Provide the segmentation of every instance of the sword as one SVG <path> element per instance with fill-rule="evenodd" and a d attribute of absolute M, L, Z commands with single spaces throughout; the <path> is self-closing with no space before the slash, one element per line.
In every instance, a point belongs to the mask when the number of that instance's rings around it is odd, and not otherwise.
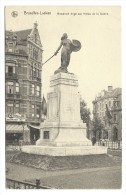
<path fill-rule="evenodd" d="M 49 61 L 49 60 L 55 56 L 55 54 L 53 55 L 47 60 L 43 63 L 41 64 L 43 65 Z"/>

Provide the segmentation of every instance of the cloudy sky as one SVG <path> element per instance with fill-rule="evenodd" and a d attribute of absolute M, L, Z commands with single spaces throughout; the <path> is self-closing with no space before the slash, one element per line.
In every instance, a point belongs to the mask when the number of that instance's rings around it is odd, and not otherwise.
<path fill-rule="evenodd" d="M 17 7 L 6 7 L 6 29 L 15 31 L 20 30 L 28 29 L 32 28 L 35 21 L 38 23 L 38 28 L 41 40 L 43 47 L 43 62 L 53 55 L 59 45 L 62 34 L 66 32 L 68 35 L 69 39 L 76 39 L 80 41 L 82 45 L 81 50 L 75 53 L 73 52 L 71 56 L 71 60 L 68 68 L 69 72 L 71 72 L 77 75 L 79 84 L 78 89 L 80 93 L 82 98 L 87 102 L 87 106 L 92 110 L 92 102 L 95 98 L 95 97 L 101 90 L 106 89 L 108 85 L 112 85 L 114 88 L 121 87 L 121 10 L 120 6 L 108 6 L 110 7 L 102 6 L 92 6 L 60 7 L 47 7 L 49 6 L 43 7 L 26 7 L 19 6 Z M 47 63 L 43 67 L 42 77 L 43 87 L 43 93 L 45 97 L 49 91 L 49 85 L 50 77 L 54 72 L 60 65 L 60 51 L 59 54 L 53 58 Z M 18 11 L 18 16 L 14 18 L 11 15 L 12 11 Z M 34 12 L 34 14 L 28 14 L 28 12 Z M 40 14 L 35 14 L 36 11 Z M 47 12 L 52 12 L 48 15 Z"/>

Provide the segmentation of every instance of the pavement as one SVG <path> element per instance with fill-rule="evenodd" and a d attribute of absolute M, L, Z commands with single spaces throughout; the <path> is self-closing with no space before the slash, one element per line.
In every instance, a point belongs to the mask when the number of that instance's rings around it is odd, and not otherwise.
<path fill-rule="evenodd" d="M 27 181 L 35 183 L 35 179 L 40 179 L 42 185 L 46 186 L 50 186 L 54 188 L 69 189 L 120 189 L 121 187 L 121 166 L 105 167 L 97 168 L 79 169 L 69 170 L 65 170 L 47 171 L 30 167 L 25 167 L 27 166 L 7 162 L 6 166 L 8 169 L 8 173 L 7 171 L 6 177 L 11 179 Z"/>

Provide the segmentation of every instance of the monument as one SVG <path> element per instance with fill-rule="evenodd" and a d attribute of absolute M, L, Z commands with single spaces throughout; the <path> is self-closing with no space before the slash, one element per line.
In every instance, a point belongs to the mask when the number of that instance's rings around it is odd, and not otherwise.
<path fill-rule="evenodd" d="M 23 146 L 22 149 L 24 152 L 36 154 L 55 156 L 83 155 L 94 154 L 100 154 L 107 153 L 107 147 L 92 146 L 91 141 L 86 138 L 86 126 L 81 119 L 80 114 L 80 97 L 78 91 L 78 81 L 77 76 L 72 73 L 69 73 L 67 69 L 68 65 L 69 65 L 71 53 L 73 52 L 79 51 L 81 47 L 81 43 L 76 40 L 71 41 L 67 39 L 67 35 L 68 34 L 64 33 L 61 39 L 60 45 L 54 54 L 55 56 L 63 45 L 61 53 L 61 66 L 54 73 L 50 80 L 50 91 L 47 95 L 47 117 L 46 121 L 42 125 L 40 131 L 40 139 L 37 141 L 36 146 Z"/>

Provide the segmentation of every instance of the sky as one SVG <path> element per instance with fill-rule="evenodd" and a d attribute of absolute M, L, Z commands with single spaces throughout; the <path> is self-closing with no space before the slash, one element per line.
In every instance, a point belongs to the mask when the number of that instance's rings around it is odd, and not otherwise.
<path fill-rule="evenodd" d="M 6 7 L 6 12 L 5 17 L 6 19 L 5 24 L 6 30 L 11 30 L 15 31 L 33 28 L 34 22 L 38 22 L 38 28 L 43 48 L 43 62 L 45 62 L 48 58 L 52 56 L 60 44 L 60 40 L 63 33 L 67 33 L 70 40 L 75 39 L 81 41 L 82 47 L 80 51 L 72 53 L 70 63 L 68 67 L 68 71 L 77 75 L 78 79 L 78 91 L 80 92 L 81 96 L 86 102 L 92 113 L 92 102 L 95 98 L 97 94 L 111 85 L 114 88 L 121 87 L 121 10 L 120 6 L 58 6 L 60 7 L 53 6 L 33 7 L 19 6 L 17 7 Z M 50 78 L 54 73 L 55 70 L 59 68 L 60 64 L 60 56 L 61 58 L 60 51 L 57 56 L 54 57 L 43 66 L 42 71 L 42 93 L 46 98 L 49 91 L 49 86 Z M 18 11 L 18 17 L 12 17 L 11 13 L 14 11 Z M 35 14 L 36 11 L 40 14 Z M 29 14 L 30 11 L 33 14 Z M 50 14 L 46 13 L 50 12 Z"/>

